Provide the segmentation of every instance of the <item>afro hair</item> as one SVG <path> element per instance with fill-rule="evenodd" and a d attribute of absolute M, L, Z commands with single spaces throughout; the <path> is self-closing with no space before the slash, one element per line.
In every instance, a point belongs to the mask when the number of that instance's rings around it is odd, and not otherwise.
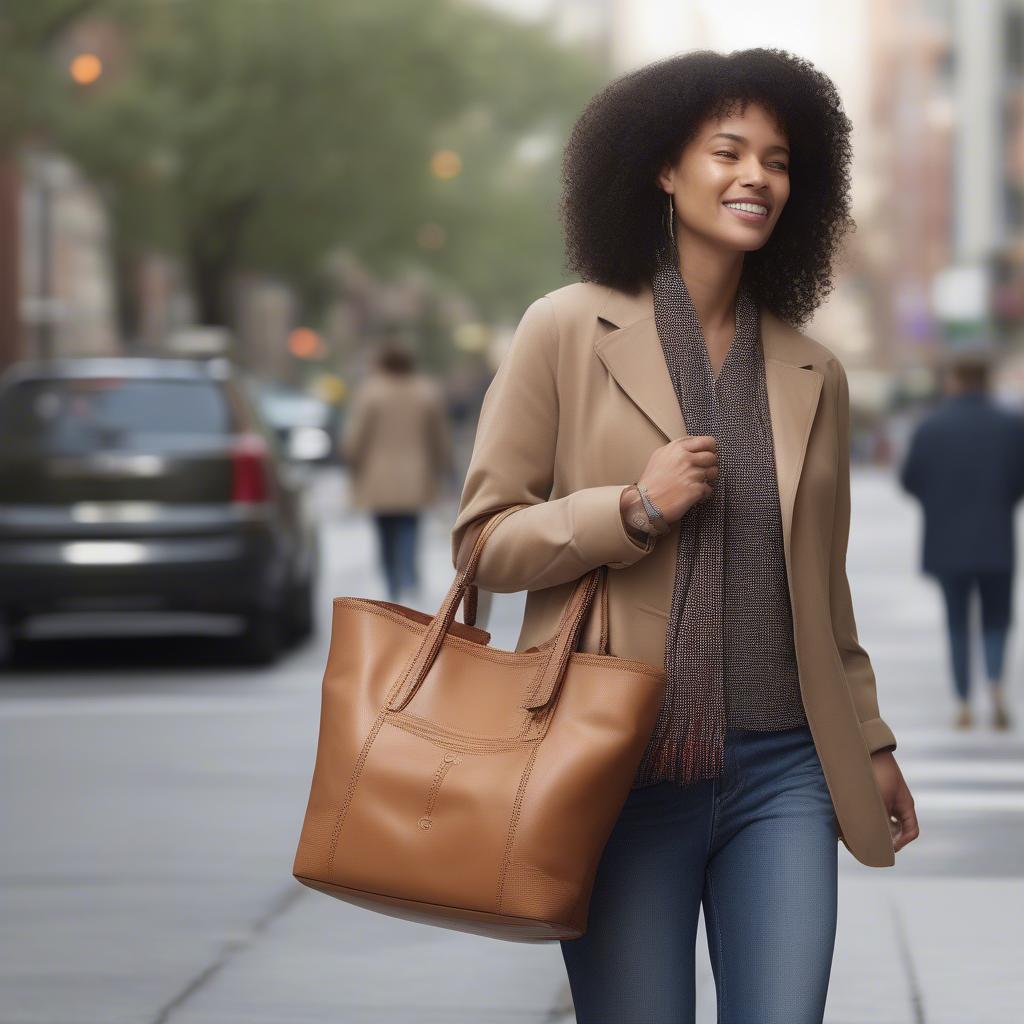
<path fill-rule="evenodd" d="M 745 253 L 742 278 L 757 302 L 794 326 L 803 326 L 833 287 L 833 263 L 847 232 L 857 227 L 850 213 L 851 124 L 832 80 L 803 59 L 778 49 L 753 48 L 724 54 L 708 50 L 689 51 L 648 65 L 615 79 L 590 101 L 570 132 L 563 158 L 559 214 L 564 229 L 567 267 L 583 279 L 635 293 L 653 278 L 658 258 L 667 243 L 664 193 L 657 181 L 657 172 L 667 163 L 675 164 L 686 146 L 709 119 L 717 119 L 754 101 L 771 114 L 789 141 L 790 196 L 766 245 Z"/>

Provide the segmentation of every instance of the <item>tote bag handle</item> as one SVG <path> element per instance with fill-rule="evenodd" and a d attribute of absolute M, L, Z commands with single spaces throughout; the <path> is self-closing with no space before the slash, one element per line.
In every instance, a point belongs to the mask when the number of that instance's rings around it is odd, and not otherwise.
<path fill-rule="evenodd" d="M 475 622 L 475 586 L 473 580 L 486 540 L 503 519 L 518 509 L 531 507 L 527 504 L 517 504 L 503 509 L 489 519 L 477 537 L 465 565 L 458 570 L 452 584 L 439 609 L 431 621 L 412 660 L 403 673 L 386 708 L 393 712 L 401 711 L 413 698 L 432 666 L 450 629 L 457 609 L 470 587 L 474 588 L 470 607 L 465 608 L 465 621 L 471 625 Z M 536 675 L 521 706 L 530 711 L 543 711 L 556 696 L 569 659 L 606 567 L 599 566 L 579 579 L 567 603 L 554 638 L 539 648 L 548 655 L 541 661 Z M 604 618 L 606 611 L 606 593 L 601 600 L 602 621 L 602 645 L 606 645 L 607 627 Z"/>

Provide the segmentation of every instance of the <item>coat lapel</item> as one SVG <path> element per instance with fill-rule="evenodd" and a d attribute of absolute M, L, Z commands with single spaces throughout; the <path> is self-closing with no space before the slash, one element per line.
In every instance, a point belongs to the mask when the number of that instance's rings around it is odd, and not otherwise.
<path fill-rule="evenodd" d="M 785 550 L 789 563 L 794 503 L 807 445 L 824 378 L 823 373 L 815 369 L 799 332 L 764 308 L 761 312 L 761 337 L 765 358 L 766 384 L 772 427 Z M 664 357 L 654 321 L 653 294 L 649 285 L 636 295 L 609 288 L 596 316 L 616 329 L 596 336 L 595 351 L 605 368 L 640 411 L 671 441 L 688 434 Z"/>

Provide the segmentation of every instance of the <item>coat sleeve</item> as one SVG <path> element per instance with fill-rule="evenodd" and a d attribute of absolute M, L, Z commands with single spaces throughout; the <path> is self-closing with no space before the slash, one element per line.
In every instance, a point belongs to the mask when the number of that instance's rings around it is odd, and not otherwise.
<path fill-rule="evenodd" d="M 877 699 L 875 675 L 868 655 L 859 642 L 846 566 L 851 510 L 850 477 L 850 412 L 848 382 L 845 370 L 837 358 L 835 364 L 837 377 L 835 409 L 838 450 L 837 487 L 832 538 L 829 596 L 833 632 L 843 663 L 847 683 L 855 705 L 863 737 L 870 753 L 887 748 L 896 750 L 896 739 L 890 727 L 880 715 Z"/>
<path fill-rule="evenodd" d="M 443 391 L 437 385 L 431 385 L 427 419 L 427 436 L 433 471 L 447 480 L 454 470 L 454 456 L 453 443 Z"/>
<path fill-rule="evenodd" d="M 461 543 L 474 541 L 479 530 L 469 528 L 511 504 L 531 505 L 508 515 L 488 538 L 474 577 L 481 588 L 498 593 L 543 589 L 574 580 L 602 564 L 618 569 L 631 565 L 653 549 L 653 540 L 643 547 L 628 535 L 619 510 L 620 494 L 632 481 L 586 487 L 551 501 L 558 439 L 559 393 L 556 373 L 558 336 L 552 300 L 545 295 L 527 307 L 510 345 L 483 399 L 475 440 L 451 537 L 452 564 L 457 566 Z"/>
<path fill-rule="evenodd" d="M 899 473 L 899 481 L 903 489 L 908 493 L 916 497 L 920 497 L 922 488 L 920 479 L 922 450 L 922 432 L 919 424 L 912 432 L 910 441 L 904 461 Z"/>
<path fill-rule="evenodd" d="M 358 471 L 364 460 L 370 436 L 373 415 L 372 400 L 365 384 L 351 399 L 343 427 L 339 447 L 344 462 L 354 471 Z"/>
<path fill-rule="evenodd" d="M 1014 481 L 1015 485 L 1013 497 L 1014 502 L 1019 501 L 1024 495 L 1024 416 L 1014 413 L 1016 438 L 1013 447 L 1016 456 L 1015 477 Z"/>

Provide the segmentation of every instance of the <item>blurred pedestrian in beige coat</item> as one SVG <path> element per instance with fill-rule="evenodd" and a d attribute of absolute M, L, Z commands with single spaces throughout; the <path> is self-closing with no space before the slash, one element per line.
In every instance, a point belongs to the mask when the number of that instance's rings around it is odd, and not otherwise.
<path fill-rule="evenodd" d="M 420 512 L 440 496 L 440 482 L 453 471 L 452 443 L 442 392 L 436 381 L 416 370 L 413 354 L 400 345 L 387 345 L 378 352 L 375 369 L 352 398 L 341 439 L 341 453 L 350 470 L 352 506 L 372 514 L 378 536 L 378 557 L 390 600 L 401 601 L 403 590 L 419 592 L 418 543 Z"/>

